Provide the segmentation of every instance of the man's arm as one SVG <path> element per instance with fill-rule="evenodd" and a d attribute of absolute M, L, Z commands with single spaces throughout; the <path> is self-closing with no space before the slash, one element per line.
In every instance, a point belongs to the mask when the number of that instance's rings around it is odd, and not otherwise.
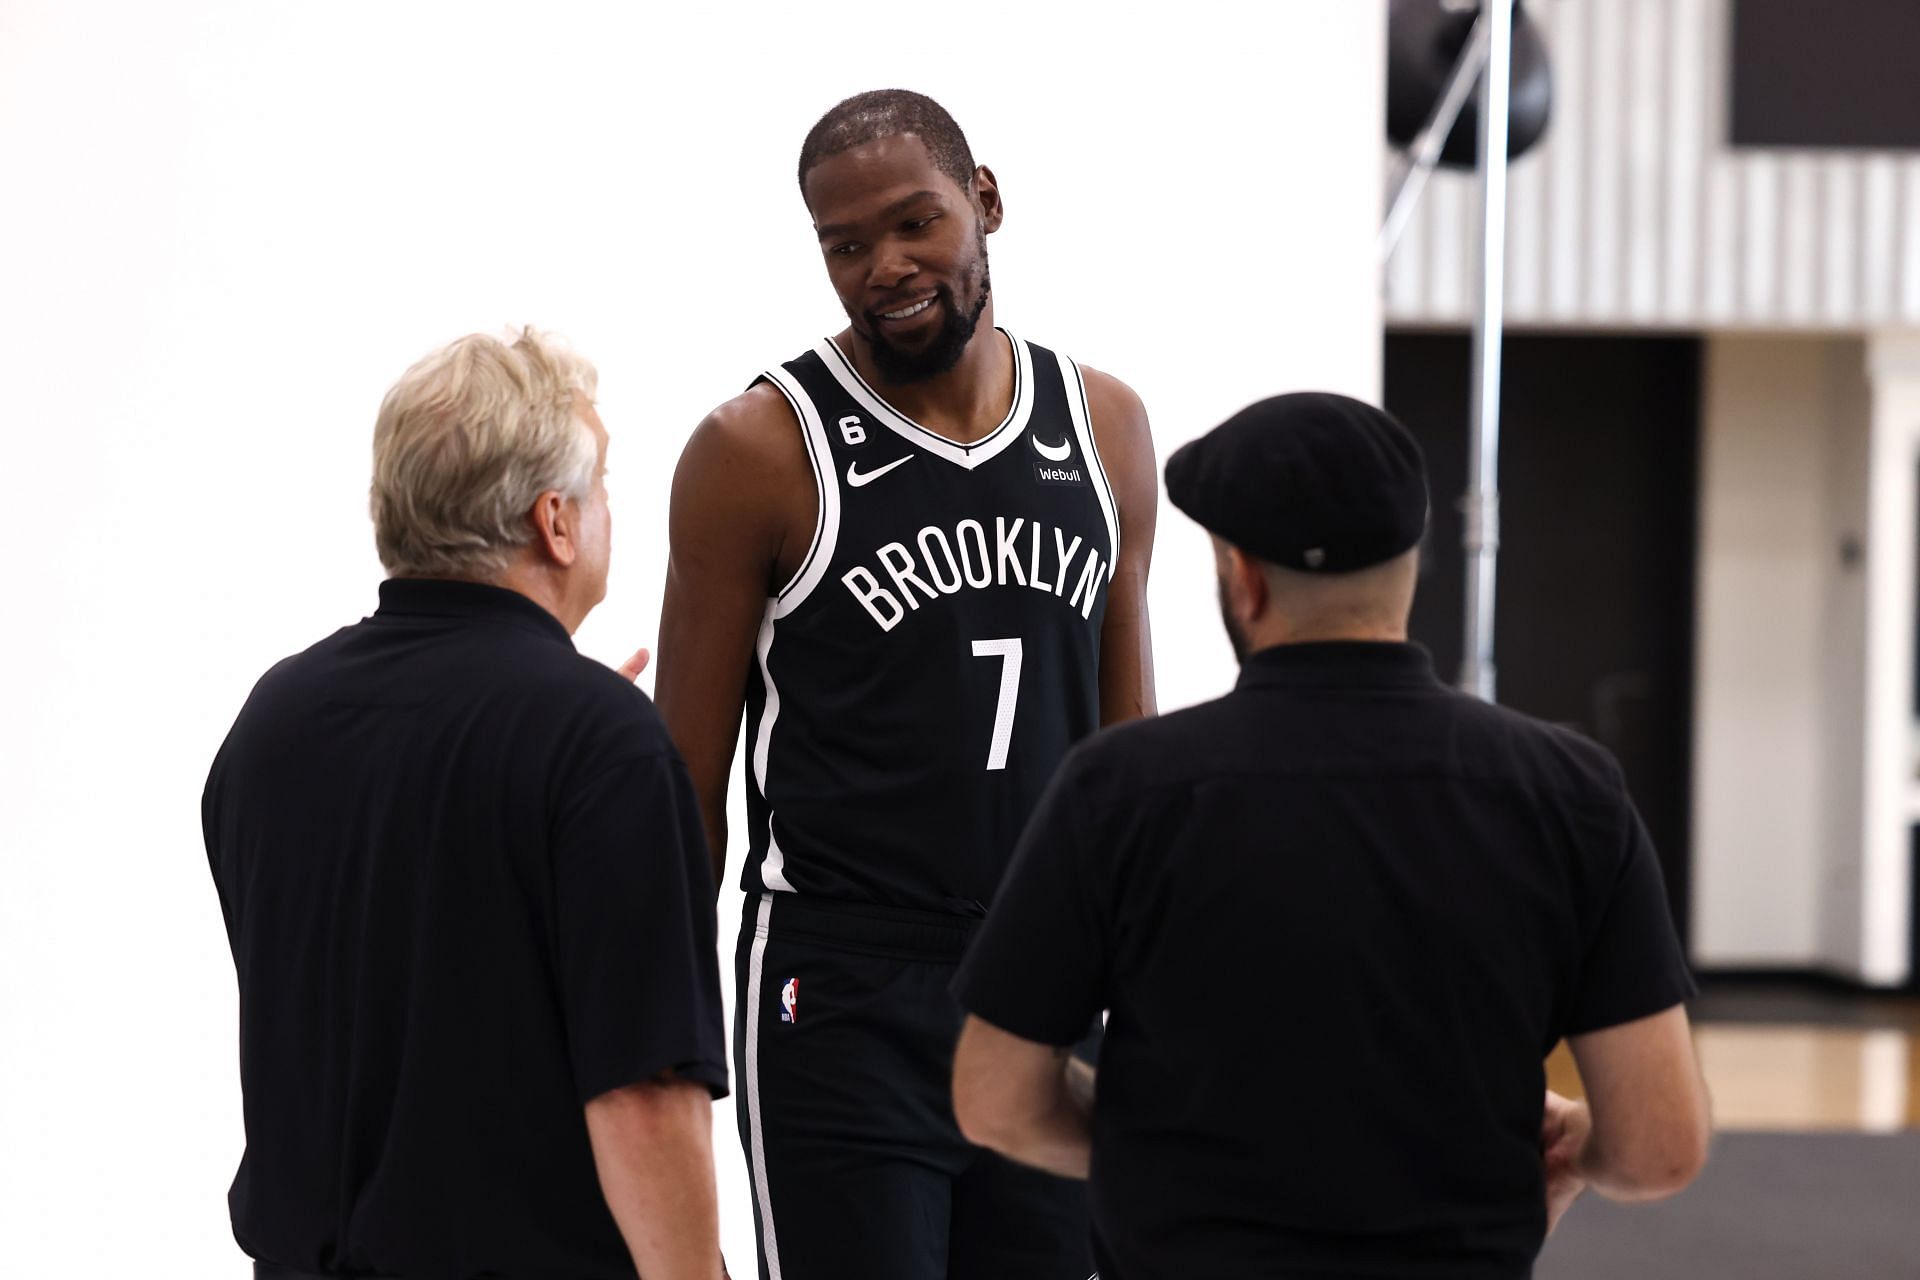
<path fill-rule="evenodd" d="M 1091 1149 L 1092 1073 L 1083 1071 L 1075 1078 L 1068 1049 L 1026 1040 L 969 1014 L 962 1031 L 955 1057 L 953 1095 L 956 1119 L 963 1135 L 971 1142 L 1058 1176 L 1085 1179 L 1089 1173 Z"/>
<path fill-rule="evenodd" d="M 715 1179 L 711 1146 L 712 1102 L 707 1085 L 665 1077 L 603 1093 L 585 1104 L 585 1117 L 602 1191 L 640 1275 L 649 1280 L 717 1280 L 724 1275 L 719 1243 Z"/>
<path fill-rule="evenodd" d="M 1105 788 L 1126 789 L 1125 771 L 1093 741 L 1069 752 L 1028 822 L 988 917 L 976 933 L 951 988 L 968 1013 L 954 1057 L 953 1104 L 959 1125 L 969 1140 L 1061 1176 L 1087 1177 L 1096 1073 L 1086 1064 L 1069 1059 L 1069 1049 L 1110 1001 L 1111 927 L 1107 924 L 1115 843 L 1099 833 L 1098 818 L 1110 810 Z M 1090 845 L 1103 855 L 1097 864 L 1085 856 Z"/>
<path fill-rule="evenodd" d="M 669 520 L 670 555 L 659 635 L 654 701 L 692 777 L 703 817 L 716 888 L 725 885 L 727 789 L 758 632 L 769 598 L 795 571 L 808 548 L 818 500 L 797 421 L 778 391 L 762 383 L 721 407 L 699 425 L 683 451 L 673 481 Z"/>
<path fill-rule="evenodd" d="M 629 689 L 624 706 L 604 697 L 595 678 L 597 732 L 605 755 L 571 777 L 557 796 L 550 847 L 556 911 L 555 964 L 568 1053 L 603 1193 L 637 1266 L 645 1276 L 714 1280 L 720 1273 L 711 1144 L 712 1099 L 726 1093 L 725 1044 L 709 862 L 690 779 L 645 698 Z"/>
<path fill-rule="evenodd" d="M 1092 429 L 1117 507 L 1120 551 L 1109 591 L 1101 639 L 1100 670 L 1101 724 L 1110 725 L 1156 713 L 1147 587 L 1157 517 L 1158 477 L 1148 418 L 1141 400 L 1126 384 L 1097 370 L 1083 367 Z"/>
<path fill-rule="evenodd" d="M 1706 1159 L 1710 1135 L 1710 1104 L 1695 1055 L 1683 1001 L 1695 991 L 1673 923 L 1655 848 L 1632 803 L 1619 765 L 1602 751 L 1591 763 L 1605 785 L 1612 816 L 1604 837 L 1590 852 L 1592 878 L 1607 889 L 1580 903 L 1586 940 L 1565 1012 L 1568 1043 L 1586 1090 L 1586 1103 L 1562 1106 L 1549 1094 L 1545 1128 L 1550 1211 L 1589 1184 L 1613 1200 L 1654 1200 L 1676 1193 L 1696 1176 Z"/>
<path fill-rule="evenodd" d="M 1570 1037 L 1568 1041 L 1587 1094 L 1586 1102 L 1561 1106 L 1559 1153 L 1548 1147 L 1549 1174 L 1558 1168 L 1611 1199 L 1627 1202 L 1656 1200 L 1677 1193 L 1694 1179 L 1706 1162 L 1711 1132 L 1710 1103 L 1694 1052 L 1684 1006 L 1677 1005 L 1662 1012 L 1624 1024 Z"/>

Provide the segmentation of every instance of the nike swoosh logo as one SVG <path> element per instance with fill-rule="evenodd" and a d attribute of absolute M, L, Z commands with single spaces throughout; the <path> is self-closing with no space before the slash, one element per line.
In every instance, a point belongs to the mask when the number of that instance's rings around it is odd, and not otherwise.
<path fill-rule="evenodd" d="M 1071 455 L 1072 450 L 1070 442 L 1063 436 L 1059 443 L 1051 445 L 1044 443 L 1036 436 L 1028 437 L 1035 451 L 1048 461 L 1063 462 Z"/>
<path fill-rule="evenodd" d="M 865 486 L 898 467 L 912 460 L 913 455 L 908 454 L 872 471 L 862 473 L 857 462 L 850 464 L 846 474 L 849 485 L 856 488 Z"/>

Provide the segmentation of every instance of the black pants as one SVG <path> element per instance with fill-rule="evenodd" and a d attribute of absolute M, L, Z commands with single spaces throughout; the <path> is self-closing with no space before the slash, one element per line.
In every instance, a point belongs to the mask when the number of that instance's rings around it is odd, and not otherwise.
<path fill-rule="evenodd" d="M 950 1087 L 953 1049 L 963 1013 L 947 989 L 973 926 L 963 918 L 806 899 L 780 892 L 747 900 L 737 954 L 736 1095 L 741 1135 L 753 1188 L 762 1280 L 1086 1280 L 1091 1271 L 1084 1184 L 1027 1169 L 965 1143 L 952 1116 Z"/>

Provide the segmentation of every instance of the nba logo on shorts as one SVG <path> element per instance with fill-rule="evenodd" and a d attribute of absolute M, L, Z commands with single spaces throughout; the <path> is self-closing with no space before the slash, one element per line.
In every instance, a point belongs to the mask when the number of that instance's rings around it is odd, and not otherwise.
<path fill-rule="evenodd" d="M 795 1023 L 797 1019 L 797 1006 L 798 978 L 789 978 L 783 986 L 780 994 L 781 1020 L 786 1023 Z"/>

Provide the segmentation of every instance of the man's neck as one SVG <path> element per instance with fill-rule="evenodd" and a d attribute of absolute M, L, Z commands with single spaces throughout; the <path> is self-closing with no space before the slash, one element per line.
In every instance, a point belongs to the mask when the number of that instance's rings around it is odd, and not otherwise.
<path fill-rule="evenodd" d="M 1406 624 L 1338 622 L 1292 626 L 1278 620 L 1271 625 L 1250 627 L 1247 636 L 1250 652 L 1282 645 L 1337 643 L 1405 643 L 1408 639 Z"/>
<path fill-rule="evenodd" d="M 848 350 L 858 371 L 890 405 L 927 428 L 964 444 L 989 435 L 1005 418 L 1011 407 L 1013 392 L 1013 357 L 1009 342 L 993 327 L 993 304 L 989 301 L 965 350 L 952 369 L 929 379 L 907 383 L 890 383 L 881 376 L 867 340 L 849 328 L 840 337 L 841 346 Z"/>
<path fill-rule="evenodd" d="M 498 575 L 489 579 L 473 579 L 485 584 L 516 592 L 533 601 L 555 617 L 570 635 L 576 630 L 583 618 L 570 616 L 562 585 L 551 575 L 517 557 Z"/>

